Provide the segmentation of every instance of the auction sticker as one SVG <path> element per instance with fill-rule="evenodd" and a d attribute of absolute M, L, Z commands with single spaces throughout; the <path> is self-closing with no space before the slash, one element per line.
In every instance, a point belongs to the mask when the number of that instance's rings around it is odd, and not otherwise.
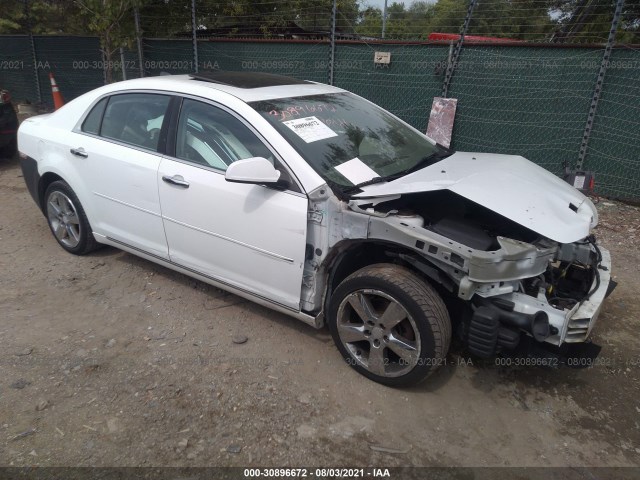
<path fill-rule="evenodd" d="M 338 136 L 335 132 L 328 127 L 317 118 L 314 116 L 291 120 L 283 122 L 283 123 L 307 143 L 311 143 L 317 141 Z"/>
<path fill-rule="evenodd" d="M 368 181 L 379 176 L 378 174 L 358 158 L 355 158 L 335 167 L 334 168 L 344 176 L 348 180 L 355 185 Z"/>

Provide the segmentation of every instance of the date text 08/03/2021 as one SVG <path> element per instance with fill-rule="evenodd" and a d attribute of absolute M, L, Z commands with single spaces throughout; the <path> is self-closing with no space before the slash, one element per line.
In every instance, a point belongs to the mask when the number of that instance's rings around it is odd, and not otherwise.
<path fill-rule="evenodd" d="M 390 478 L 391 474 L 389 468 L 268 468 L 264 469 L 256 468 L 246 468 L 243 472 L 244 478 L 256 478 L 260 477 L 271 478 L 285 477 L 283 478 L 302 478 L 306 477 L 321 478 L 364 478 L 368 477 L 377 478 Z"/>

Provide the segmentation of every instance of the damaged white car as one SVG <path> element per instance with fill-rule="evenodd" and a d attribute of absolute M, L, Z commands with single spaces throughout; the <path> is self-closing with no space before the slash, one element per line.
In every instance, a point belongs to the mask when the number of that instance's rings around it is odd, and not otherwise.
<path fill-rule="evenodd" d="M 268 74 L 217 72 L 187 76 L 164 76 L 116 83 L 87 93 L 52 114 L 27 119 L 19 128 L 18 141 L 25 182 L 60 245 L 71 254 L 86 254 L 102 244 L 111 245 L 278 310 L 320 329 L 326 322 L 340 352 L 354 369 L 377 382 L 394 386 L 417 384 L 444 363 L 454 331 L 472 354 L 486 358 L 516 347 L 523 337 L 552 345 L 587 341 L 610 285 L 610 257 L 590 233 L 597 222 L 596 208 L 588 198 L 552 174 L 521 157 L 449 151 L 383 109 L 351 93 L 335 87 Z"/>

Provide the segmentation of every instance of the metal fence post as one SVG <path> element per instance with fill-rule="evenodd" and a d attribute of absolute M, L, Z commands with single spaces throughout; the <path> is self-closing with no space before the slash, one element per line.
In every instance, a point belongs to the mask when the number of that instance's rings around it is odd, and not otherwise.
<path fill-rule="evenodd" d="M 35 84 L 37 92 L 38 103 L 42 103 L 42 95 L 40 82 L 37 61 L 37 57 L 33 35 L 29 32 L 29 37 L 32 56 L 34 76 L 35 78 Z"/>
<path fill-rule="evenodd" d="M 33 68 L 35 80 L 35 84 L 37 92 L 38 103 L 42 103 L 42 96 L 39 75 L 38 71 L 37 56 L 36 52 L 34 39 L 32 33 L 31 22 L 29 12 L 29 7 L 28 0 L 25 0 L 24 11 L 27 27 L 30 44 L 32 58 L 33 64 Z"/>
<path fill-rule="evenodd" d="M 385 37 L 386 28 L 387 12 L 387 0 L 385 0 L 384 5 L 382 17 L 382 27 L 381 38 L 384 39 Z"/>
<path fill-rule="evenodd" d="M 448 96 L 448 91 L 454 71 L 456 67 L 465 36 L 468 30 L 474 9 L 479 0 L 471 0 L 468 9 L 465 19 L 460 32 L 460 37 L 455 46 L 450 62 L 448 62 L 446 73 L 441 96 L 445 98 Z"/>
<path fill-rule="evenodd" d="M 192 30 L 193 50 L 193 54 L 195 66 L 195 70 L 196 74 L 199 70 L 198 63 L 198 50 L 196 30 L 196 0 L 191 0 L 191 8 Z"/>
<path fill-rule="evenodd" d="M 576 169 L 582 170 L 587 153 L 587 148 L 596 114 L 598 104 L 603 86 L 605 74 L 608 66 L 612 48 L 615 42 L 615 37 L 618 25 L 624 4 L 624 0 L 617 0 L 615 9 L 607 42 L 598 74 L 592 98 L 584 131 L 580 148 Z"/>
<path fill-rule="evenodd" d="M 143 62 L 144 62 L 142 45 L 142 41 L 138 9 L 137 6 L 134 10 L 134 15 L 136 36 L 136 40 L 138 53 L 139 69 L 139 74 L 140 78 L 144 77 L 144 66 Z"/>
<path fill-rule="evenodd" d="M 330 59 L 329 84 L 334 86 L 334 74 L 335 52 L 335 39 L 336 27 L 337 5 L 337 0 L 333 0 L 331 22 L 330 50 Z"/>

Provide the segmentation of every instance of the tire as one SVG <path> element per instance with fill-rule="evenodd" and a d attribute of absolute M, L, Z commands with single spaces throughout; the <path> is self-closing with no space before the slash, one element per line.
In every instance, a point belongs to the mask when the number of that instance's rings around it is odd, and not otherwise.
<path fill-rule="evenodd" d="M 48 186 L 45 193 L 44 211 L 51 231 L 57 241 L 67 252 L 77 255 L 82 255 L 92 252 L 100 247 L 93 235 L 92 230 L 84 210 L 76 194 L 65 181 L 55 181 Z"/>
<path fill-rule="evenodd" d="M 403 387 L 415 385 L 423 381 L 445 362 L 451 339 L 451 323 L 448 312 L 442 299 L 432 287 L 407 268 L 391 264 L 375 264 L 358 270 L 343 281 L 332 295 L 328 310 L 327 322 L 336 346 L 348 364 L 361 374 L 376 382 L 393 387 Z"/>

